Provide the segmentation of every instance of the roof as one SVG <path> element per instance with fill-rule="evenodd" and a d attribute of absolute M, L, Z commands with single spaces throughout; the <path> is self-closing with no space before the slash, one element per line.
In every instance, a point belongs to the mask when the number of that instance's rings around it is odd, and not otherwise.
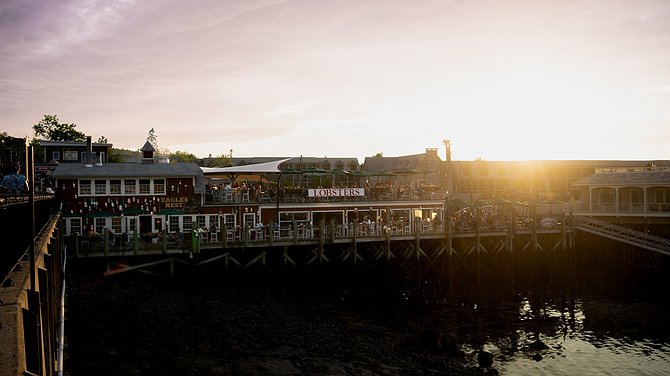
<path fill-rule="evenodd" d="M 201 167 L 202 173 L 211 174 L 241 174 L 245 173 L 249 174 L 260 173 L 280 173 L 279 165 L 289 159 L 289 158 L 285 159 L 262 163 L 246 165 L 242 165 L 229 167 Z"/>
<path fill-rule="evenodd" d="M 108 178 L 173 177 L 183 177 L 190 178 L 195 177 L 195 186 L 194 188 L 196 193 L 204 193 L 204 177 L 200 167 L 193 163 L 176 163 L 172 164 L 162 163 L 152 164 L 130 163 L 110 163 L 88 167 L 84 164 L 74 163 L 68 164 L 60 164 L 51 172 L 51 176 L 56 179 L 83 178 Z"/>
<path fill-rule="evenodd" d="M 364 163 L 364 170 L 369 173 L 375 173 L 383 171 L 403 170 L 414 169 L 420 169 L 426 167 L 425 164 L 432 158 L 424 153 L 420 154 L 394 157 L 366 157 Z M 442 162 L 438 157 L 433 157 L 433 161 Z"/>
<path fill-rule="evenodd" d="M 69 141 L 61 141 L 43 140 L 39 140 L 39 145 L 42 147 L 87 147 L 87 142 Z M 96 147 L 100 147 L 111 148 L 114 144 L 106 143 L 100 143 L 92 142 L 92 146 Z"/>
<path fill-rule="evenodd" d="M 142 148 L 141 147 L 140 151 L 156 151 L 152 144 L 148 141 L 146 141 Z"/>
<path fill-rule="evenodd" d="M 670 170 L 650 170 L 646 171 L 616 172 L 611 173 L 607 172 L 595 173 L 578 180 L 573 183 L 574 186 L 640 186 L 644 185 L 649 186 L 661 185 L 670 186 Z"/>

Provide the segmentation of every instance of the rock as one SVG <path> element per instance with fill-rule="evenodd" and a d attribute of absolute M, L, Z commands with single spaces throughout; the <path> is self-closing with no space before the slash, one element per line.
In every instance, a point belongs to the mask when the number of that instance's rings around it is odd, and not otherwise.
<path fill-rule="evenodd" d="M 489 352 L 482 350 L 478 352 L 477 359 L 477 360 L 480 367 L 488 368 L 489 367 L 493 364 L 493 355 Z"/>
<path fill-rule="evenodd" d="M 543 358 L 541 354 L 537 353 L 533 355 L 532 358 L 534 360 L 537 362 L 541 361 Z"/>

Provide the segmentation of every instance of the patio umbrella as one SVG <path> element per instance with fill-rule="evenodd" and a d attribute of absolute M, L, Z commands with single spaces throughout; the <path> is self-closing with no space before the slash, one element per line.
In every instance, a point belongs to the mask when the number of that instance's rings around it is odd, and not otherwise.
<path fill-rule="evenodd" d="M 332 187 L 334 187 L 335 181 L 335 176 L 339 176 L 346 175 L 347 177 L 347 181 L 346 185 L 348 186 L 348 174 L 349 176 L 350 172 L 340 168 L 336 168 L 329 171 L 327 172 L 333 176 L 333 180 L 331 186 Z"/>
<path fill-rule="evenodd" d="M 310 167 L 310 168 L 303 169 L 301 172 L 305 175 L 319 176 L 319 186 L 323 185 L 322 184 L 322 176 L 329 173 L 327 171 L 323 169 L 314 167 Z"/>

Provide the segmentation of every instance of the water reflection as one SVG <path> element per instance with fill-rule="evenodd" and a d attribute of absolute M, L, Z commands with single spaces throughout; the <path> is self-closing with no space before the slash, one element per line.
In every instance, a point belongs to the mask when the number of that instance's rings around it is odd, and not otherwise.
<path fill-rule="evenodd" d="M 670 347 L 669 336 L 670 312 L 667 305 L 661 304 L 595 297 L 552 300 L 547 298 L 535 299 L 521 296 L 517 303 L 493 303 L 471 307 L 472 321 L 470 325 L 461 321 L 459 337 L 464 339 L 461 349 L 473 359 L 480 349 L 492 353 L 495 360 L 494 367 L 507 375 L 633 375 L 666 375 L 670 365 Z M 441 315 L 455 317 L 447 308 Z"/>

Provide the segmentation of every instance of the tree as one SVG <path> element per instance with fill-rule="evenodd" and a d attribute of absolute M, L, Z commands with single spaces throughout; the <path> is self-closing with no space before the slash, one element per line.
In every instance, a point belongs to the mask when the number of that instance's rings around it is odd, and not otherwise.
<path fill-rule="evenodd" d="M 169 154 L 170 163 L 195 163 L 198 161 L 198 157 L 193 154 L 187 152 L 181 151 L 177 151 L 174 153 Z"/>
<path fill-rule="evenodd" d="M 104 136 L 100 136 L 98 140 L 97 139 L 97 143 L 103 144 L 107 144 L 108 143 L 108 139 Z"/>
<path fill-rule="evenodd" d="M 207 167 L 229 167 L 233 165 L 232 162 L 232 149 L 231 149 L 229 154 L 222 154 L 215 158 L 217 159 L 212 159 L 209 163 Z M 211 158 L 211 153 L 210 156 Z"/>
<path fill-rule="evenodd" d="M 44 115 L 44 118 L 37 124 L 33 125 L 33 129 L 36 137 L 41 136 L 52 141 L 77 141 L 82 142 L 86 140 L 86 135 L 82 132 L 76 130 L 76 124 L 72 123 L 70 124 L 64 123 L 60 123 L 56 115 Z"/>
<path fill-rule="evenodd" d="M 376 158 L 383 157 L 383 153 L 381 152 L 376 153 L 373 157 Z"/>
<path fill-rule="evenodd" d="M 154 149 L 158 150 L 157 136 L 154 130 L 154 128 L 151 128 L 149 131 L 148 135 L 147 140 L 154 148 Z"/>
<path fill-rule="evenodd" d="M 169 149 L 159 147 L 157 139 L 158 137 L 153 127 L 149 131 L 148 135 L 147 140 L 154 148 L 157 156 L 168 156 L 171 154 L 170 153 Z"/>

